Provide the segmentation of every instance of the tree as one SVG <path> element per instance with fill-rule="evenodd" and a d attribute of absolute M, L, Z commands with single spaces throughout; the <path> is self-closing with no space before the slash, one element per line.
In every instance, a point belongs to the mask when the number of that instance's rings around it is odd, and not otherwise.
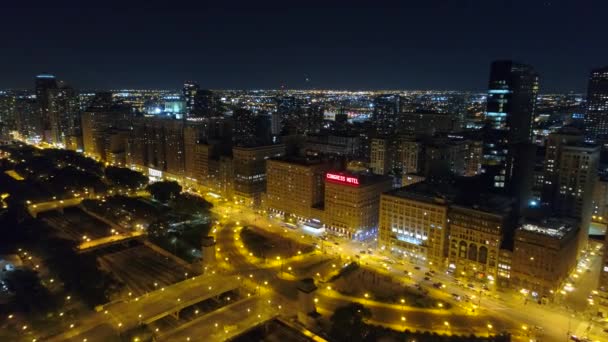
<path fill-rule="evenodd" d="M 17 269 L 13 271 L 8 272 L 5 279 L 9 288 L 15 295 L 14 299 L 16 307 L 21 310 L 28 313 L 38 312 L 40 313 L 55 309 L 57 304 L 48 289 L 42 285 L 36 272 L 25 269 Z"/>
<path fill-rule="evenodd" d="M 188 194 L 180 194 L 174 198 L 171 202 L 171 207 L 178 213 L 188 215 L 199 215 L 202 213 L 207 212 L 213 205 L 200 197 Z"/>
<path fill-rule="evenodd" d="M 147 188 L 153 197 L 155 199 L 166 204 L 170 199 L 174 198 L 181 193 L 182 188 L 177 182 L 173 181 L 161 181 L 150 184 Z"/>
<path fill-rule="evenodd" d="M 107 167 L 105 170 L 106 179 L 114 185 L 127 188 L 134 189 L 138 189 L 144 186 L 148 181 L 147 177 L 140 173 L 136 171 L 131 170 L 127 168 L 113 167 Z"/>
<path fill-rule="evenodd" d="M 331 326 L 330 336 L 336 341 L 363 341 L 369 332 L 369 329 L 365 323 L 364 320 L 371 318 L 371 312 L 369 309 L 358 303 L 351 303 L 336 309 L 330 319 L 332 325 Z"/>

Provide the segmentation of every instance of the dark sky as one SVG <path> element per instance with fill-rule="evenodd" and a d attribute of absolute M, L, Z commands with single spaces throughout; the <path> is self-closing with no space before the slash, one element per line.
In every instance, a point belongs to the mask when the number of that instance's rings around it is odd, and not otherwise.
<path fill-rule="evenodd" d="M 112 2 L 98 1 L 95 8 L 83 7 L 88 1 L 73 2 L 58 1 L 2 1 L 0 5 L 0 88 L 32 88 L 34 74 L 45 71 L 53 73 L 78 88 L 179 88 L 185 79 L 197 80 L 203 87 L 232 89 L 277 88 L 283 85 L 289 88 L 392 89 L 434 89 L 485 90 L 490 60 L 509 58 L 532 64 L 541 73 L 541 91 L 585 91 L 587 74 L 591 68 L 608 64 L 608 1 L 477 0 L 329 1 L 223 1 L 186 3 L 181 1 Z M 307 74 L 312 80 L 308 83 L 304 82 Z"/>

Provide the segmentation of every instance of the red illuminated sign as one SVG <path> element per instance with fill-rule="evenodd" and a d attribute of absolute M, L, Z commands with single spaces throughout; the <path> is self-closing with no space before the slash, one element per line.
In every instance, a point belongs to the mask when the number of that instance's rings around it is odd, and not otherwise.
<path fill-rule="evenodd" d="M 326 175 L 326 179 L 334 182 L 341 183 L 347 185 L 359 185 L 359 179 L 355 177 L 342 175 L 338 174 L 328 173 Z"/>

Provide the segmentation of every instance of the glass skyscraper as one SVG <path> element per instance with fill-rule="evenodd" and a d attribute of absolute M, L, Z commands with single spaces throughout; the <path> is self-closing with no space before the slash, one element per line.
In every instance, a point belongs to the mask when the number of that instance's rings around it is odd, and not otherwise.
<path fill-rule="evenodd" d="M 608 67 L 602 67 L 604 68 L 595 69 L 591 72 L 588 85 L 587 106 L 587 112 L 585 118 L 586 139 L 590 141 L 603 140 L 608 139 Z"/>
<path fill-rule="evenodd" d="M 490 176 L 494 187 L 504 189 L 517 196 L 525 192 L 521 190 L 522 186 L 517 184 L 510 184 L 515 177 L 528 162 L 522 159 L 525 153 L 521 153 L 529 143 L 531 139 L 532 125 L 535 115 L 536 100 L 539 88 L 539 76 L 531 66 L 508 60 L 494 61 L 491 65 L 488 94 L 487 99 L 486 122 L 484 138 L 484 172 Z"/>

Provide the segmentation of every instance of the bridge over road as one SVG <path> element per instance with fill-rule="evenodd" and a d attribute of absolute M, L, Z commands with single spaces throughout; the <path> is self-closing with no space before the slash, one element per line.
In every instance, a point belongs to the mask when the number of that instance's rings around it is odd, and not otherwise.
<path fill-rule="evenodd" d="M 240 282 L 236 276 L 226 276 L 222 275 L 208 274 L 187 279 L 183 281 L 164 288 L 159 289 L 128 301 L 119 302 L 108 305 L 104 309 L 112 320 L 111 325 L 119 330 L 127 330 L 142 324 L 149 324 L 169 315 L 178 315 L 181 310 L 185 308 L 212 298 L 218 297 L 227 292 L 239 289 Z"/>

